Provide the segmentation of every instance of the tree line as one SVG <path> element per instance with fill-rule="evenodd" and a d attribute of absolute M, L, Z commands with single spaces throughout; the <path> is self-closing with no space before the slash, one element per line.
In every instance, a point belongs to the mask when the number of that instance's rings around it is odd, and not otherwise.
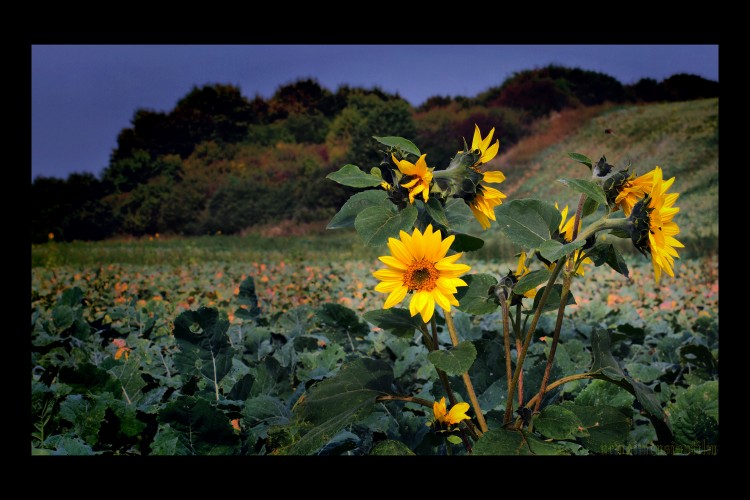
<path fill-rule="evenodd" d="M 137 109 L 129 126 L 120 132 L 108 164 L 98 176 L 88 173 L 72 173 L 65 179 L 38 176 L 32 183 L 32 242 L 46 241 L 50 232 L 59 240 L 97 240 L 117 235 L 234 233 L 246 228 L 285 219 L 303 222 L 329 219 L 352 192 L 325 179 L 326 175 L 348 162 L 368 170 L 384 159 L 372 139 L 372 135 L 397 135 L 411 138 L 427 152 L 429 165 L 445 164 L 463 146 L 455 139 L 470 133 L 476 122 L 483 131 L 495 127 L 505 149 L 530 132 L 532 122 L 556 110 L 605 103 L 678 101 L 718 96 L 718 83 L 694 75 L 678 74 L 659 82 L 646 78 L 628 86 L 603 73 L 552 65 L 515 74 L 501 84 L 471 98 L 434 96 L 415 108 L 397 94 L 371 89 L 341 86 L 334 92 L 307 78 L 279 87 L 272 97 L 247 99 L 235 85 L 213 84 L 194 88 L 168 112 Z"/>

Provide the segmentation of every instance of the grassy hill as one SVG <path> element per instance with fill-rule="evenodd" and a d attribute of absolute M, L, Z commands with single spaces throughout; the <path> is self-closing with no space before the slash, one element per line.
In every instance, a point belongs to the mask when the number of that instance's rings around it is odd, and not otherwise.
<path fill-rule="evenodd" d="M 665 178 L 677 176 L 672 190 L 681 193 L 677 205 L 682 209 L 676 218 L 681 229 L 681 240 L 690 245 L 689 250 L 718 248 L 718 98 L 693 101 L 650 105 L 595 107 L 567 110 L 538 122 L 536 132 L 504 152 L 495 159 L 491 168 L 499 168 L 508 176 L 502 188 L 509 198 L 536 197 L 573 206 L 577 203 L 577 194 L 555 180 L 564 177 L 584 178 L 590 175 L 587 168 L 569 159 L 566 152 L 582 153 L 595 160 L 605 155 L 610 163 L 618 167 L 630 162 L 639 175 L 658 165 L 663 169 Z"/>

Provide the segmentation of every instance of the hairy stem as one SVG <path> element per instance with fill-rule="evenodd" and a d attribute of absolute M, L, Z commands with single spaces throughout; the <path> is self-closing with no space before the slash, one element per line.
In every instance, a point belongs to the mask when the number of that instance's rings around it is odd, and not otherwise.
<path fill-rule="evenodd" d="M 540 408 L 544 395 L 547 389 L 547 385 L 550 376 L 557 347 L 566 305 L 571 282 L 571 275 L 567 272 L 563 274 L 563 284 L 560 303 L 557 315 L 553 339 L 540 388 L 539 394 L 540 396 L 536 403 L 534 411 L 538 412 Z"/>
<path fill-rule="evenodd" d="M 521 350 L 518 356 L 517 362 L 506 404 L 506 408 L 504 418 L 504 423 L 507 424 L 511 421 L 513 405 L 513 400 L 514 392 L 519 380 L 526 354 L 543 309 L 551 292 L 552 286 L 555 282 L 563 266 L 563 262 L 560 260 L 555 262 L 555 266 L 549 278 L 528 330 Z"/>
<path fill-rule="evenodd" d="M 512 369 L 510 341 L 510 333 L 508 303 L 507 297 L 505 295 L 505 291 L 500 295 L 501 301 L 503 320 L 503 337 L 505 353 L 505 363 L 508 392 L 509 394 L 511 389 Z"/>

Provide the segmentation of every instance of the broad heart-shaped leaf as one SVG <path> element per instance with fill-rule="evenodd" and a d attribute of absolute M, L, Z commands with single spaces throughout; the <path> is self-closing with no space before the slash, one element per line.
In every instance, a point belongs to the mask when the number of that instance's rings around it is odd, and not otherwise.
<path fill-rule="evenodd" d="M 701 445 L 718 445 L 719 428 L 718 381 L 709 381 L 699 385 L 692 386 L 677 396 L 675 402 L 668 404 L 675 432 L 675 437 L 678 444 L 690 446 L 694 449 L 705 447 Z"/>
<path fill-rule="evenodd" d="M 342 168 L 336 172 L 332 172 L 325 177 L 345 186 L 359 188 L 374 187 L 379 185 L 384 180 L 381 178 L 364 172 L 358 167 L 351 164 L 346 164 Z"/>
<path fill-rule="evenodd" d="M 438 199 L 432 196 L 424 205 L 427 212 L 434 221 L 443 226 L 449 227 L 449 222 L 445 212 L 444 208 Z"/>
<path fill-rule="evenodd" d="M 336 435 L 342 428 L 368 415 L 375 408 L 377 396 L 387 394 L 393 382 L 393 373 L 391 367 L 383 361 L 366 358 L 361 358 L 342 366 L 338 374 L 315 385 L 301 398 L 293 411 L 300 419 L 315 425 L 301 439 L 290 446 L 276 451 L 281 454 L 308 455 L 316 452 Z"/>
<path fill-rule="evenodd" d="M 585 245 L 585 240 L 580 240 L 565 244 L 563 244 L 558 241 L 550 239 L 544 242 L 539 247 L 539 251 L 544 258 L 550 261 L 555 261 L 581 247 Z"/>
<path fill-rule="evenodd" d="M 373 447 L 369 454 L 371 455 L 386 456 L 414 456 L 415 454 L 412 450 L 403 443 L 399 441 L 391 440 L 386 440 L 380 442 Z"/>
<path fill-rule="evenodd" d="M 229 325 L 227 320 L 221 318 L 217 309 L 202 307 L 195 311 L 186 311 L 180 314 L 174 321 L 174 336 L 180 350 L 175 357 L 175 366 L 184 376 L 184 383 L 193 375 L 199 373 L 216 385 L 231 370 L 232 350 L 226 333 Z"/>
<path fill-rule="evenodd" d="M 444 350 L 436 350 L 429 353 L 428 358 L 437 368 L 444 371 L 449 375 L 456 376 L 467 372 L 476 359 L 477 352 L 472 342 L 468 341 L 463 341 L 457 345 Z"/>
<path fill-rule="evenodd" d="M 178 447 L 186 449 L 189 455 L 233 455 L 239 451 L 239 438 L 235 435 L 231 425 L 229 416 L 203 399 L 190 396 L 182 395 L 167 405 L 158 413 L 158 420 L 161 425 L 168 424 L 178 437 Z"/>
<path fill-rule="evenodd" d="M 597 453 L 614 454 L 619 453 L 620 447 L 626 444 L 631 425 L 631 420 L 616 408 L 609 406 L 584 406 L 571 404 L 565 406 L 579 418 L 589 435 L 578 439 L 588 449 Z"/>
<path fill-rule="evenodd" d="M 589 434 L 583 427 L 583 425 L 579 418 L 571 410 L 559 405 L 550 405 L 543 409 L 539 416 L 534 421 L 534 429 L 547 438 L 562 440 L 588 436 Z"/>
<path fill-rule="evenodd" d="M 541 284 L 546 283 L 550 275 L 550 271 L 546 269 L 540 269 L 531 272 L 520 279 L 513 288 L 513 293 L 520 295 L 522 295 L 530 290 L 535 288 Z"/>
<path fill-rule="evenodd" d="M 392 308 L 388 309 L 382 309 L 370 311 L 363 314 L 363 318 L 367 321 L 398 336 L 411 338 L 416 328 L 418 330 L 423 323 L 419 315 L 411 316 L 409 310 L 402 308 Z"/>
<path fill-rule="evenodd" d="M 388 204 L 391 206 L 385 206 L 379 205 L 366 208 L 361 212 L 357 216 L 354 224 L 357 231 L 366 246 L 378 246 L 386 244 L 389 237 L 398 238 L 400 230 L 408 232 L 413 226 L 418 214 L 416 206 L 410 205 L 398 212 L 395 206 Z"/>
<path fill-rule="evenodd" d="M 503 204 L 496 208 L 495 213 L 499 227 L 513 243 L 525 248 L 536 249 L 545 241 L 550 239 L 552 234 L 558 229 L 561 219 L 561 214 L 552 204 L 534 199 L 524 199 L 522 200 L 514 200 Z"/>
<path fill-rule="evenodd" d="M 542 312 L 558 311 L 561 300 L 562 285 L 558 283 L 554 285 L 543 308 Z M 546 286 L 539 289 L 534 299 L 533 310 L 536 310 L 540 302 Z M 571 305 L 576 304 L 576 302 L 571 291 L 569 291 L 567 296 L 566 305 Z"/>
<path fill-rule="evenodd" d="M 460 198 L 452 198 L 446 202 L 444 209 L 448 223 L 447 226 L 449 230 L 466 233 L 471 229 L 471 224 L 476 220 L 469 206 Z"/>
<path fill-rule="evenodd" d="M 624 276 L 629 278 L 629 271 L 627 266 L 621 255 L 611 243 L 603 243 L 601 244 L 596 244 L 593 248 L 586 250 L 586 255 L 591 258 L 596 267 L 600 266 L 605 263 L 609 265 L 613 269 Z"/>
<path fill-rule="evenodd" d="M 375 140 L 384 145 L 393 148 L 397 148 L 407 153 L 412 154 L 418 157 L 421 156 L 421 152 L 413 142 L 404 138 L 396 136 L 386 136 L 382 137 L 372 136 Z"/>
<path fill-rule="evenodd" d="M 590 169 L 592 169 L 593 163 L 591 159 L 586 156 L 582 154 L 570 152 L 568 153 L 567 153 L 570 158 L 577 162 L 581 163 L 585 165 Z"/>
<path fill-rule="evenodd" d="M 357 215 L 366 208 L 384 204 L 387 200 L 387 195 L 386 191 L 378 189 L 374 189 L 358 193 L 350 197 L 328 224 L 326 229 L 332 229 L 348 227 L 353 227 Z"/>
<path fill-rule="evenodd" d="M 458 252 L 475 251 L 483 247 L 484 243 L 484 240 L 467 234 L 454 232 L 455 239 L 451 245 L 451 250 Z"/>
<path fill-rule="evenodd" d="M 497 310 L 498 305 L 495 301 L 494 297 L 490 293 L 490 287 L 497 285 L 497 280 L 493 276 L 486 274 L 472 274 L 461 278 L 469 285 L 466 287 L 458 287 L 455 297 L 459 302 L 458 310 L 471 314 L 479 315 L 491 313 Z"/>
<path fill-rule="evenodd" d="M 602 379 L 619 385 L 633 394 L 647 413 L 657 433 L 659 441 L 663 444 L 671 442 L 672 438 L 671 425 L 667 416 L 662 408 L 656 395 L 648 386 L 634 380 L 623 372 L 611 352 L 611 341 L 609 331 L 601 329 L 593 329 L 591 337 L 591 346 L 593 357 L 593 363 L 590 371 L 598 373 Z"/>
<path fill-rule="evenodd" d="M 244 319 L 257 319 L 261 313 L 259 306 L 258 299 L 256 294 L 254 281 L 253 277 L 248 277 L 239 285 L 239 293 L 237 299 L 241 307 L 236 310 L 235 315 Z"/>
<path fill-rule="evenodd" d="M 558 179 L 558 181 L 568 186 L 574 190 L 584 194 L 589 198 L 594 200 L 600 204 L 605 205 L 607 204 L 606 195 L 599 185 L 587 180 L 581 179 Z"/>
<path fill-rule="evenodd" d="M 559 445 L 543 441 L 533 434 L 515 430 L 495 429 L 487 432 L 478 440 L 473 449 L 473 455 L 566 455 L 570 453 L 563 447 Z"/>

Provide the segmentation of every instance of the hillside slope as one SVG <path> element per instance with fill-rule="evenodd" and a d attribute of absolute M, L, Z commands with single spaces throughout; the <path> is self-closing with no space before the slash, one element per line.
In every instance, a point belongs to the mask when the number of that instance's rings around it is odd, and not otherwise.
<path fill-rule="evenodd" d="M 682 209 L 676 218 L 682 231 L 681 239 L 688 241 L 718 237 L 718 98 L 695 101 L 621 107 L 598 108 L 596 114 L 590 118 L 591 109 L 570 110 L 555 114 L 539 123 L 537 132 L 504 152 L 493 162 L 491 168 L 500 168 L 506 175 L 507 179 L 500 188 L 512 199 L 531 196 L 574 206 L 577 202 L 577 194 L 555 180 L 564 177 L 584 178 L 590 175 L 587 168 L 569 159 L 566 152 L 579 152 L 597 161 L 604 154 L 610 163 L 618 167 L 631 163 L 638 174 L 645 173 L 657 165 L 663 169 L 665 178 L 677 176 L 672 190 L 681 193 L 677 205 Z"/>

